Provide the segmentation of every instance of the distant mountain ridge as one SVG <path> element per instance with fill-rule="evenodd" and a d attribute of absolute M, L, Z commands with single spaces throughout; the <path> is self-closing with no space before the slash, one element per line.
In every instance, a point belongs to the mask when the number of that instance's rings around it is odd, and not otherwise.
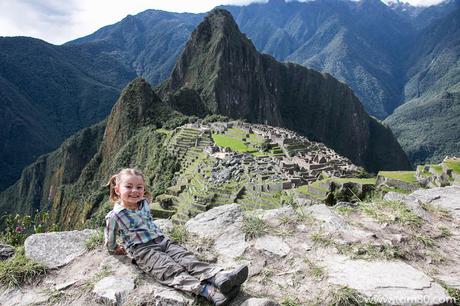
<path fill-rule="evenodd" d="M 69 136 L 79 130 L 103 119 L 110 110 L 121 88 L 135 75 L 112 57 L 101 54 L 95 54 L 89 46 L 55 46 L 40 40 L 22 37 L 0 38 L 0 106 L 2 110 L 0 117 L 0 170 L 2 174 L 0 178 L 0 191 L 18 178 L 22 169 L 33 161 L 40 155 L 53 150 Z"/>
<path fill-rule="evenodd" d="M 385 121 L 393 130 L 404 147 L 410 159 L 416 162 L 437 162 L 445 157 L 460 154 L 460 42 L 460 6 L 459 8 L 418 35 L 418 48 L 414 50 L 414 58 L 412 66 L 408 73 L 408 81 L 405 87 L 405 95 L 407 102 L 395 110 Z"/>

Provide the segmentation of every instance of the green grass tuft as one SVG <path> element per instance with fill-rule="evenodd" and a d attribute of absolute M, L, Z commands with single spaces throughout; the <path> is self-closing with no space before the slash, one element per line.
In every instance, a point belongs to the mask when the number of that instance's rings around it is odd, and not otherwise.
<path fill-rule="evenodd" d="M 246 239 L 250 239 L 262 236 L 267 233 L 268 227 L 264 220 L 263 220 L 258 217 L 249 215 L 245 215 L 243 219 L 243 225 L 242 229 L 245 234 Z"/>
<path fill-rule="evenodd" d="M 335 244 L 335 242 L 330 234 L 327 234 L 321 231 L 317 232 L 315 232 L 310 235 L 310 238 L 315 246 L 326 247 L 327 247 L 331 246 Z"/>
<path fill-rule="evenodd" d="M 189 235 L 189 234 L 186 229 L 185 226 L 181 225 L 174 225 L 172 229 L 168 232 L 168 234 L 170 237 L 171 238 L 178 243 L 181 244 L 185 243 Z"/>
<path fill-rule="evenodd" d="M 10 287 L 14 287 L 21 286 L 27 284 L 33 284 L 39 282 L 46 273 L 46 268 L 40 264 L 28 259 L 25 255 L 23 247 L 18 247 L 14 256 L 4 261 L 0 261 L 0 282 L 3 286 Z"/>
<path fill-rule="evenodd" d="M 331 290 L 329 295 L 327 299 L 327 305 L 332 306 L 352 306 L 365 305 L 365 297 L 356 290 L 351 288 L 347 286 L 341 286 L 332 290 Z"/>
<path fill-rule="evenodd" d="M 398 201 L 385 201 L 363 202 L 360 205 L 360 209 L 367 215 L 373 218 L 381 223 L 386 223 L 397 224 L 417 228 L 421 226 L 423 220 L 419 217 L 411 210 L 407 207 L 405 203 Z"/>
<path fill-rule="evenodd" d="M 85 242 L 85 246 L 88 251 L 95 249 L 103 245 L 104 243 L 104 233 L 103 229 L 98 229 L 95 233 L 90 236 Z"/>

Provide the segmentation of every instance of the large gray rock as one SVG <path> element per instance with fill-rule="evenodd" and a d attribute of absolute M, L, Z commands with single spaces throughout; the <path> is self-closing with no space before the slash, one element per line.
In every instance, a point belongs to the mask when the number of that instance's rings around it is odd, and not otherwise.
<path fill-rule="evenodd" d="M 357 228 L 348 224 L 343 217 L 334 212 L 330 207 L 324 204 L 320 204 L 303 208 L 304 213 L 310 214 L 317 220 L 322 222 L 322 227 L 327 231 L 331 233 L 340 233 L 343 239 L 349 242 L 359 242 L 371 240 L 375 238 L 375 234 L 371 232 Z"/>
<path fill-rule="evenodd" d="M 119 277 L 109 276 L 102 279 L 96 283 L 92 291 L 98 298 L 101 301 L 105 303 L 109 302 L 118 305 L 122 305 L 126 300 L 127 296 L 135 287 L 134 283 L 134 279 L 128 276 L 126 277 Z"/>
<path fill-rule="evenodd" d="M 337 285 L 346 286 L 355 289 L 365 296 L 371 297 L 377 302 L 387 302 L 383 304 L 399 305 L 416 303 L 416 301 L 423 301 L 423 304 L 434 305 L 441 304 L 449 299 L 447 292 L 438 284 L 424 273 L 403 262 L 397 261 L 376 261 L 352 260 L 342 256 L 335 255 L 325 258 L 323 262 L 327 271 L 328 277 L 328 282 Z"/>
<path fill-rule="evenodd" d="M 394 192 L 389 192 L 384 196 L 384 200 L 391 201 L 397 201 L 405 203 L 408 208 L 415 214 L 419 217 L 426 221 L 430 221 L 431 217 L 429 213 L 424 210 L 421 206 L 421 201 L 411 195 L 406 195 Z"/>
<path fill-rule="evenodd" d="M 67 264 L 79 256 L 86 252 L 85 242 L 91 235 L 96 233 L 96 230 L 87 230 L 80 231 L 56 232 L 37 234 L 32 235 L 27 238 L 24 244 L 25 248 L 25 253 L 28 258 L 37 262 L 50 269 L 61 267 Z"/>
<path fill-rule="evenodd" d="M 413 192 L 410 196 L 422 202 L 431 204 L 449 210 L 452 214 L 458 218 L 460 218 L 460 186 L 449 186 L 447 187 L 440 187 L 429 189 L 421 189 Z"/>
<path fill-rule="evenodd" d="M 217 253 L 221 261 L 226 262 L 231 261 L 235 258 L 242 255 L 248 246 L 245 240 L 245 235 L 242 230 L 243 214 L 241 208 L 236 204 L 229 204 L 220 206 L 199 214 L 185 224 L 187 231 L 200 237 L 214 240 L 214 249 Z"/>
<path fill-rule="evenodd" d="M 334 212 L 327 206 L 324 203 L 319 205 L 313 205 L 309 207 L 303 208 L 304 212 L 311 214 L 315 219 L 323 222 L 327 226 L 337 230 L 344 229 L 347 227 L 346 223 L 343 218 Z"/>
<path fill-rule="evenodd" d="M 36 288 L 32 288 L 28 290 L 23 290 L 20 288 L 10 288 L 0 293 L 0 305 L 5 306 L 16 306 L 39 305 L 46 305 L 49 299 L 48 294 L 42 290 Z"/>

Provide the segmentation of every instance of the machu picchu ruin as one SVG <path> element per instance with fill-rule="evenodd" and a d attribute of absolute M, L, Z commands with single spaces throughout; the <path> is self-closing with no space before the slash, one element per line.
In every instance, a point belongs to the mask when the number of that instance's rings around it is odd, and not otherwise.
<path fill-rule="evenodd" d="M 293 191 L 298 188 L 312 183 L 321 177 L 330 177 L 343 178 L 355 176 L 365 171 L 320 143 L 313 142 L 287 129 L 258 124 L 251 124 L 239 121 L 205 123 L 199 121 L 179 127 L 169 132 L 168 151 L 175 156 L 180 164 L 180 170 L 176 173 L 174 183 L 167 189 L 169 205 L 160 205 L 166 201 L 162 194 L 153 205 L 154 214 L 162 216 L 172 216 L 174 222 L 182 224 L 199 213 L 224 204 L 239 203 L 247 209 L 261 208 L 272 209 L 281 206 L 282 191 Z"/>

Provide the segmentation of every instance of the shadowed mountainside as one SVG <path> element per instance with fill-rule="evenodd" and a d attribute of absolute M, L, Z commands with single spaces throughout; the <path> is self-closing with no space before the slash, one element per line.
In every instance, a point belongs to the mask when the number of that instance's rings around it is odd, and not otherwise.
<path fill-rule="evenodd" d="M 109 112 L 122 87 L 135 76 L 116 60 L 109 56 L 95 53 L 91 48 L 78 46 L 55 46 L 40 40 L 23 37 L 0 38 L 0 106 L 2 110 L 0 117 L 0 137 L 1 141 L 0 152 L 0 191 L 11 184 L 19 177 L 23 168 L 41 155 L 54 149 L 72 134 L 81 129 L 102 120 Z"/>
<path fill-rule="evenodd" d="M 385 121 L 392 129 L 411 160 L 416 163 L 430 162 L 436 162 L 447 156 L 459 155 L 460 149 L 460 125 L 459 121 L 460 113 L 460 6 L 459 8 L 419 35 L 412 66 L 408 73 L 408 81 L 405 88 L 406 103 L 395 110 Z"/>
<path fill-rule="evenodd" d="M 136 166 L 144 170 L 149 184 L 155 186 L 154 194 L 162 191 L 172 178 L 172 173 L 175 169 L 174 160 L 168 158 L 168 153 L 160 147 L 166 136 L 154 130 L 170 120 L 180 123 L 185 117 L 174 111 L 162 102 L 143 79 L 135 79 L 124 90 L 106 121 L 81 131 L 68 139 L 56 150 L 39 158 L 36 162 L 24 169 L 18 181 L 0 194 L 0 211 L 7 213 L 19 213 L 32 214 L 37 210 L 51 211 L 51 222 L 56 223 L 65 228 L 81 227 L 101 204 L 107 192 L 103 186 L 108 177 L 122 167 Z"/>

